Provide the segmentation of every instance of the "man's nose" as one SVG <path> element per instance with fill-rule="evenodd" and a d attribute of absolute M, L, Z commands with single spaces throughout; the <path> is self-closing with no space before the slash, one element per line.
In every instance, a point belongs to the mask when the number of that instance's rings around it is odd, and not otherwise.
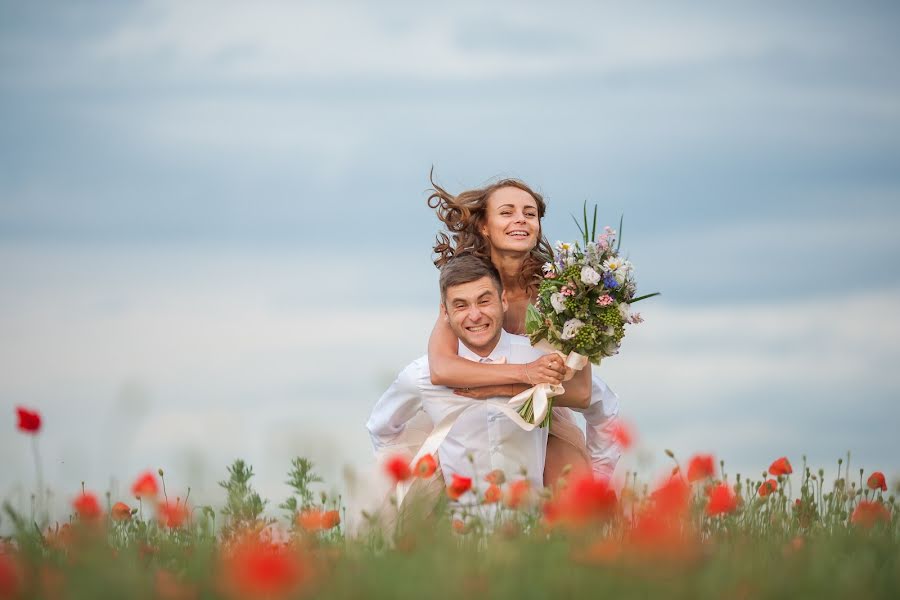
<path fill-rule="evenodd" d="M 483 314 L 478 306 L 472 306 L 469 311 L 468 317 L 470 321 L 478 322 L 482 318 Z"/>

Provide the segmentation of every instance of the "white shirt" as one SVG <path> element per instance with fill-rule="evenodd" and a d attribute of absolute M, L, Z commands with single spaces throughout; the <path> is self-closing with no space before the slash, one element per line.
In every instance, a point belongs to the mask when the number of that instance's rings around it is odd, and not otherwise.
<path fill-rule="evenodd" d="M 548 432 L 546 427 L 525 431 L 509 419 L 498 409 L 485 402 L 455 395 L 451 389 L 431 384 L 427 356 L 423 356 L 408 365 L 378 401 L 367 423 L 367 427 L 377 454 L 403 444 L 406 425 L 423 409 L 435 424 L 451 410 L 462 405 L 475 405 L 461 415 L 438 450 L 439 459 L 446 482 L 450 482 L 453 474 L 470 477 L 476 485 L 490 472 L 496 469 L 503 470 L 508 479 L 527 478 L 535 489 L 543 488 L 543 473 Z M 500 339 L 488 358 L 492 363 L 504 357 L 509 364 L 529 363 L 544 353 L 531 347 L 527 337 L 510 334 L 502 330 Z M 458 355 L 486 362 L 460 342 Z"/>
<path fill-rule="evenodd" d="M 502 468 L 509 478 L 516 478 L 522 469 L 527 472 L 532 483 L 539 488 L 543 486 L 542 477 L 546 448 L 547 429 L 540 427 L 542 448 L 539 469 L 536 446 L 523 443 L 514 433 L 527 434 L 508 420 L 502 413 L 478 400 L 473 400 L 455 395 L 447 387 L 431 385 L 427 357 L 423 356 L 406 367 L 377 403 L 367 424 L 376 454 L 383 455 L 393 452 L 413 455 L 441 416 L 455 406 L 474 402 L 483 404 L 482 409 L 472 408 L 461 420 L 468 424 L 457 423 L 438 452 L 445 474 L 454 472 L 469 476 L 476 471 L 482 477 L 495 468 Z M 586 444 L 595 477 L 611 478 L 622 451 L 613 440 L 612 430 L 616 423 L 619 407 L 618 396 L 593 372 L 590 405 L 585 409 L 571 409 L 582 414 L 586 422 Z M 526 337 L 504 333 L 489 358 L 493 361 L 505 355 L 510 363 L 520 364 L 534 360 L 542 354 L 530 346 Z M 480 360 L 476 354 L 460 343 L 458 355 Z M 554 419 L 569 418 L 570 412 L 563 410 L 554 410 Z M 468 462 L 467 453 L 477 460 L 473 465 Z M 524 445 L 531 450 L 530 454 L 519 445 Z M 504 449 L 511 452 L 504 458 Z"/>
<path fill-rule="evenodd" d="M 592 371 L 592 388 L 590 405 L 584 409 L 572 409 L 584 415 L 586 423 L 586 445 L 591 460 L 594 477 L 611 479 L 618 461 L 622 453 L 622 449 L 615 442 L 613 436 L 613 429 L 616 425 L 619 406 L 618 396 Z M 554 418 L 559 416 L 554 412 Z"/>

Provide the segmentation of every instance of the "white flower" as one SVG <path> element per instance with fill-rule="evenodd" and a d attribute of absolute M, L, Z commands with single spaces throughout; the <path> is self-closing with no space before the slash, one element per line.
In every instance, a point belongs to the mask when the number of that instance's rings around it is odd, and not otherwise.
<path fill-rule="evenodd" d="M 581 271 L 581 280 L 584 284 L 592 286 L 597 284 L 601 280 L 601 276 L 599 273 L 589 266 L 584 266 Z"/>
<path fill-rule="evenodd" d="M 550 302 L 557 314 L 562 313 L 565 309 L 565 297 L 562 293 L 558 292 L 552 294 L 550 298 Z"/>
<path fill-rule="evenodd" d="M 550 273 L 554 271 L 555 267 L 554 263 L 550 262 L 546 262 L 542 267 L 543 272 L 546 273 Z"/>
<path fill-rule="evenodd" d="M 602 268 L 606 271 L 615 272 L 620 269 L 625 261 L 617 256 L 612 256 L 603 262 Z"/>
<path fill-rule="evenodd" d="M 574 244 L 568 242 L 556 241 L 556 249 L 558 253 L 563 254 L 568 254 L 574 252 Z"/>
<path fill-rule="evenodd" d="M 582 321 L 576 318 L 574 318 L 567 321 L 566 322 L 563 327 L 563 330 L 560 337 L 565 340 L 573 339 L 577 333 L 584 325 Z"/>
<path fill-rule="evenodd" d="M 640 314 L 641 313 L 632 313 L 630 323 L 634 324 L 638 324 L 643 322 L 643 320 L 644 320 Z"/>
<path fill-rule="evenodd" d="M 618 354 L 619 348 L 619 344 L 618 344 L 612 340 L 610 340 L 603 345 L 602 350 L 602 355 L 609 357 Z"/>
<path fill-rule="evenodd" d="M 622 318 L 623 322 L 629 322 L 630 314 L 630 305 L 627 303 L 621 302 L 618 306 L 619 311 Z"/>

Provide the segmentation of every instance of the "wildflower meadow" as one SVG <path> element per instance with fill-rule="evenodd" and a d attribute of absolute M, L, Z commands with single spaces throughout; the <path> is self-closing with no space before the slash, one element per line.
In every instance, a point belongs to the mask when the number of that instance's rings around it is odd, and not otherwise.
<path fill-rule="evenodd" d="M 435 501 L 415 497 L 399 506 L 388 497 L 381 511 L 365 512 L 351 532 L 341 499 L 324 494 L 313 464 L 300 456 L 285 468 L 292 495 L 276 506 L 253 490 L 253 467 L 238 459 L 224 471 L 220 506 L 192 505 L 188 490 L 167 490 L 163 469 L 136 474 L 127 497 L 117 498 L 101 490 L 71 490 L 71 514 L 58 519 L 43 512 L 40 489 L 36 490 L 31 514 L 21 514 L 5 501 L 0 526 L 10 534 L 0 540 L 0 598 L 156 598 L 164 600 L 212 598 L 407 598 L 640 597 L 695 598 L 838 597 L 895 598 L 900 588 L 900 550 L 896 500 L 882 472 L 851 467 L 849 458 L 836 461 L 837 473 L 827 477 L 824 469 L 779 456 L 751 477 L 731 473 L 711 455 L 697 454 L 685 461 L 668 451 L 672 469 L 653 478 L 630 472 L 617 484 L 570 471 L 550 489 L 533 489 L 515 474 L 493 471 L 476 480 L 456 476 Z M 435 458 L 426 455 L 411 470 L 403 456 L 385 462 L 383 476 L 396 483 L 413 480 L 433 484 L 440 475 Z M 19 431 L 38 448 L 41 425 L 40 413 L 19 407 Z M 624 429 L 616 434 L 625 447 L 634 436 Z"/>

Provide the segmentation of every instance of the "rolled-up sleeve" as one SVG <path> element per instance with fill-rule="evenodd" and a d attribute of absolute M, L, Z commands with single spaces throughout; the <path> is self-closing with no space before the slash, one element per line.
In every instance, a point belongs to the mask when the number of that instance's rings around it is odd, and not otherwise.
<path fill-rule="evenodd" d="M 619 403 L 618 396 L 595 373 L 592 377 L 592 392 L 590 405 L 585 409 L 581 410 L 586 422 L 586 443 L 592 466 L 593 473 L 596 477 L 611 478 L 621 454 L 622 450 L 614 439 L 613 431 L 618 417 Z"/>
<path fill-rule="evenodd" d="M 418 369 L 415 362 L 404 369 L 388 389 L 377 402 L 366 424 L 376 455 L 389 447 L 396 446 L 403 436 L 407 423 L 417 415 L 422 408 L 421 391 L 418 384 Z"/>

